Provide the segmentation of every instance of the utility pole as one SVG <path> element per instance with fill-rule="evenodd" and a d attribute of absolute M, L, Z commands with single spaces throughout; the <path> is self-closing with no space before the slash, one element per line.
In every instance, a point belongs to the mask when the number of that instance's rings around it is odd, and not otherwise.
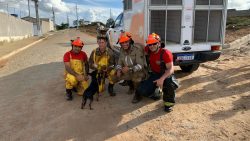
<path fill-rule="evenodd" d="M 111 9 L 110 7 L 110 18 L 112 18 Z"/>
<path fill-rule="evenodd" d="M 31 0 L 28 0 L 28 6 L 29 18 L 30 16 L 30 2 L 29 1 Z"/>
<path fill-rule="evenodd" d="M 69 29 L 69 21 L 68 12 L 67 14 L 67 19 L 68 27 Z"/>
<path fill-rule="evenodd" d="M 9 15 L 9 7 L 7 2 L 7 12 Z"/>
<path fill-rule="evenodd" d="M 78 28 L 78 13 L 77 2 L 76 5 L 76 12 L 77 24 L 77 30 Z"/>
<path fill-rule="evenodd" d="M 53 22 L 54 30 L 56 30 L 55 15 L 55 14 L 53 6 L 52 5 L 52 10 L 53 18 Z"/>
<path fill-rule="evenodd" d="M 35 5 L 36 17 L 37 28 L 38 36 L 41 36 L 40 21 L 38 10 L 38 0 L 31 0 L 34 1 Z"/>

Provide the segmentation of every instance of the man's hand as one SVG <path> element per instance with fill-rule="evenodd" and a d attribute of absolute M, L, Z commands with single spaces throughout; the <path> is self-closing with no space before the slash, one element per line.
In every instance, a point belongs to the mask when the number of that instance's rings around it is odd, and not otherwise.
<path fill-rule="evenodd" d="M 89 78 L 89 76 L 88 75 L 84 75 L 84 79 L 86 82 Z"/>
<path fill-rule="evenodd" d="M 105 66 L 101 66 L 100 69 L 105 72 L 107 71 L 107 67 Z"/>
<path fill-rule="evenodd" d="M 156 85 L 162 89 L 163 89 L 163 87 L 164 79 L 160 78 L 161 79 L 158 79 L 152 82 L 156 83 Z"/>
<path fill-rule="evenodd" d="M 121 70 L 117 70 L 117 77 L 120 78 L 121 76 Z"/>
<path fill-rule="evenodd" d="M 126 66 L 122 68 L 122 73 L 124 73 L 124 74 L 128 72 L 129 71 L 129 67 Z"/>
<path fill-rule="evenodd" d="M 84 81 L 85 79 L 86 78 L 82 75 L 78 74 L 77 73 L 76 78 L 78 81 Z"/>
<path fill-rule="evenodd" d="M 112 70 L 113 68 L 114 70 L 114 66 L 111 66 L 107 67 L 107 72 L 111 72 Z"/>
<path fill-rule="evenodd" d="M 98 65 L 97 64 L 93 64 L 93 67 L 97 69 L 98 69 Z"/>

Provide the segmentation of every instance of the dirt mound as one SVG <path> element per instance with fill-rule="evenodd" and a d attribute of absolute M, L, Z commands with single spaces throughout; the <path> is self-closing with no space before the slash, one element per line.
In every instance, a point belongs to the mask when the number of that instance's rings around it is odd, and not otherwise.
<path fill-rule="evenodd" d="M 249 34 L 250 34 L 250 27 L 245 27 L 243 28 L 235 30 L 233 29 L 228 29 L 226 30 L 225 43 L 227 44 L 232 42 L 236 40 Z"/>

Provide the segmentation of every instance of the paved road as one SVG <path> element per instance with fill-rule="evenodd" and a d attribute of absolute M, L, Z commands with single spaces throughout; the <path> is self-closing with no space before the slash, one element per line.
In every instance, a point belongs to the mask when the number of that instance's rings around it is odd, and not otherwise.
<path fill-rule="evenodd" d="M 73 140 L 103 140 L 109 138 L 126 131 L 130 128 L 124 124 L 118 125 L 121 123 L 123 115 L 131 112 L 145 104 L 132 105 L 131 102 L 133 96 L 124 94 L 126 90 L 124 87 L 116 86 L 117 92 L 121 92 L 115 97 L 111 97 L 106 93 L 101 97 L 99 102 L 94 101 L 93 105 L 94 111 L 88 110 L 90 109 L 80 110 L 81 98 L 75 94 L 73 102 L 69 102 L 65 100 L 65 92 L 63 76 L 64 68 L 62 61 L 64 53 L 70 49 L 70 39 L 80 36 L 85 42 L 84 50 L 89 54 L 97 46 L 96 42 L 96 38 L 79 32 L 74 30 L 58 32 L 54 35 L 49 37 L 45 40 L 22 52 L 9 59 L 9 60 L 4 67 L 0 68 L 0 86 L 1 90 L 0 97 L 0 140 L 8 140 L 42 141 L 46 140 L 50 141 Z"/>
<path fill-rule="evenodd" d="M 58 32 L 54 35 L 49 37 L 45 40 L 22 52 L 9 59 L 3 68 L 0 69 L 0 86 L 1 90 L 0 97 L 0 140 L 19 140 L 17 139 L 26 140 L 26 139 L 33 140 L 29 137 L 33 137 L 37 140 L 49 138 L 51 134 L 56 135 L 58 129 L 56 126 L 67 127 L 66 124 L 73 120 L 71 116 L 75 116 L 72 112 L 79 107 L 80 98 L 76 99 L 78 102 L 67 103 L 64 98 L 63 70 L 64 70 L 62 60 L 63 54 L 70 49 L 70 39 L 80 36 L 85 42 L 84 50 L 89 54 L 92 49 L 96 47 L 96 39 L 88 35 L 72 30 L 68 31 L 64 31 Z M 59 122 L 60 116 L 68 117 L 68 120 L 60 121 L 63 123 L 58 123 L 54 127 L 52 122 Z M 72 107 L 73 104 L 75 108 Z"/>

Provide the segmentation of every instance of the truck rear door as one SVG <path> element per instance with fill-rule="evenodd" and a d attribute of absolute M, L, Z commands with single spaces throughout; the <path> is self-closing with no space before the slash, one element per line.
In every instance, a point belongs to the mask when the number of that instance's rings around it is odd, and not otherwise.
<path fill-rule="evenodd" d="M 222 45 L 224 37 L 225 30 L 226 14 L 226 10 L 227 0 L 148 0 L 148 12 L 147 10 L 148 23 L 147 35 L 150 33 L 154 32 L 160 35 L 162 39 L 162 42 L 166 43 L 166 48 L 172 51 L 173 53 L 184 52 L 211 51 L 211 45 Z"/>
<path fill-rule="evenodd" d="M 182 0 L 150 0 L 149 3 L 149 10 L 148 14 L 149 20 L 149 30 L 148 28 L 149 33 L 147 34 L 154 32 L 160 35 L 161 37 L 162 42 L 165 42 L 165 44 L 173 46 L 180 45 L 181 41 L 182 33 L 181 29 L 182 25 Z"/>

